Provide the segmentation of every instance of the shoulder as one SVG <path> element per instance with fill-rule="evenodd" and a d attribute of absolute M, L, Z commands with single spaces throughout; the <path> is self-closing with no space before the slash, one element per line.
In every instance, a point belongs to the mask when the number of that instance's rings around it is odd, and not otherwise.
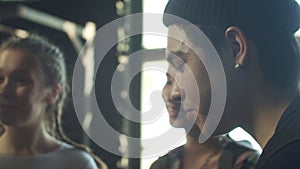
<path fill-rule="evenodd" d="M 243 152 L 236 158 L 234 165 L 236 169 L 254 169 L 259 158 L 260 154 L 258 151 L 254 150 L 247 150 Z"/>
<path fill-rule="evenodd" d="M 61 143 L 60 147 L 57 149 L 53 151 L 48 153 L 35 156 L 22 157 L 14 156 L 6 156 L 0 157 L 0 168 L 20 168 L 41 169 L 39 168 L 48 169 L 70 169 L 68 168 L 77 169 L 97 169 L 97 166 L 93 159 L 89 154 L 82 150 L 77 149 L 70 145 L 63 143 Z"/>
<path fill-rule="evenodd" d="M 223 147 L 222 155 L 220 160 L 220 164 L 226 166 L 232 166 L 232 168 L 239 169 L 250 169 L 255 168 L 255 166 L 259 158 L 260 154 L 260 152 L 256 150 L 252 147 L 251 143 L 247 141 L 235 141 L 229 137 L 226 137 L 224 142 Z"/>
<path fill-rule="evenodd" d="M 79 166 L 84 166 L 85 169 L 96 169 L 97 167 L 97 166 L 94 160 L 86 151 L 76 148 L 71 145 L 64 143 L 62 143 L 61 147 L 58 152 L 57 150 L 55 156 L 58 157 L 60 157 L 67 161 L 70 161 L 77 164 Z"/>
<path fill-rule="evenodd" d="M 300 162 L 299 158 L 300 154 L 300 140 L 296 140 L 296 141 L 290 143 L 285 146 L 278 151 L 272 154 L 266 161 L 263 168 L 266 169 L 287 169 L 285 168 L 292 169 L 299 169 L 300 167 Z"/>
<path fill-rule="evenodd" d="M 172 150 L 168 153 L 167 154 L 160 157 L 151 165 L 150 169 L 153 169 L 168 168 L 168 166 L 172 165 L 180 165 L 180 160 L 183 153 L 183 145 Z"/>
<path fill-rule="evenodd" d="M 61 147 L 60 147 L 59 151 L 56 152 L 58 156 L 59 155 L 68 155 L 68 157 L 72 157 L 76 158 L 74 157 L 81 159 L 87 159 L 91 158 L 89 154 L 86 152 L 80 149 L 76 148 L 71 145 L 65 143 L 61 143 Z"/>
<path fill-rule="evenodd" d="M 222 148 L 224 150 L 229 151 L 235 154 L 240 155 L 244 152 L 258 152 L 252 145 L 249 141 L 246 140 L 238 141 L 233 140 L 229 135 L 225 135 L 224 137 L 220 138 L 220 141 L 224 143 L 221 144 L 223 145 Z"/>

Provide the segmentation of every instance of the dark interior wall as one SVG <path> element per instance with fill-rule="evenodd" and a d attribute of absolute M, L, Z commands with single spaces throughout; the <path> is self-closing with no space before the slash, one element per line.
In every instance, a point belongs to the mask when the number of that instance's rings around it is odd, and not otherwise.
<path fill-rule="evenodd" d="M 115 0 L 74 0 L 70 1 L 64 0 L 36 0 L 38 1 L 22 2 L 0 2 L 0 9 L 9 9 L 19 4 L 23 4 L 32 7 L 36 9 L 58 17 L 72 21 L 83 26 L 84 26 L 87 21 L 92 21 L 96 23 L 98 29 L 109 22 L 117 18 L 115 10 Z M 69 79 L 71 79 L 74 65 L 78 55 L 66 34 L 52 29 L 23 19 L 12 17 L 8 18 L 3 16 L 3 12 L 0 11 L 0 24 L 14 28 L 20 28 L 46 36 L 51 41 L 59 46 L 64 51 L 68 70 Z M 104 67 L 102 67 L 101 79 L 102 80 L 96 84 L 97 99 L 101 104 L 102 111 L 107 119 L 114 128 L 119 129 L 121 128 L 121 119 L 114 115 L 116 114 L 114 107 L 111 102 L 111 97 L 107 93 L 110 82 L 111 74 L 117 65 L 116 52 L 114 47 L 107 55 L 105 60 Z M 63 126 L 67 135 L 78 142 L 83 142 L 85 137 L 86 137 L 76 117 L 73 106 L 72 99 L 69 99 L 66 104 L 63 119 Z M 107 152 L 99 147 L 95 144 L 91 143 L 90 145 L 94 150 L 94 152 L 104 160 L 111 169 L 117 168 L 115 163 L 121 158 L 108 152 Z M 1 41 L 8 37 L 8 34 L 0 32 L 0 39 Z"/>

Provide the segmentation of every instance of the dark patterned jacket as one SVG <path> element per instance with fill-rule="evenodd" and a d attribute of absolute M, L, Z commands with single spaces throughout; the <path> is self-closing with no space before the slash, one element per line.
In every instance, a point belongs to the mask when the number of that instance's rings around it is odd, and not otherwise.
<path fill-rule="evenodd" d="M 218 165 L 218 169 L 254 169 L 257 161 L 259 157 L 259 153 L 258 151 L 251 148 L 251 144 L 250 143 L 245 141 L 237 142 L 233 140 L 228 136 L 224 136 L 224 141 L 222 147 L 222 154 L 219 160 Z M 182 159 L 184 151 L 184 147 L 182 146 L 171 151 L 167 154 L 161 157 L 157 160 L 151 165 L 150 169 L 181 169 L 182 167 Z"/>

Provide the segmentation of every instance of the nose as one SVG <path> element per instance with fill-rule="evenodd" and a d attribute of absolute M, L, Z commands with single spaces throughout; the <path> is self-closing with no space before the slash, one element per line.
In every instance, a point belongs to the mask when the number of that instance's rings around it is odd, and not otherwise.
<path fill-rule="evenodd" d="M 12 87 L 11 86 L 9 83 L 9 80 L 6 78 L 4 78 L 0 80 L 0 95 L 3 96 L 7 96 L 10 92 Z"/>
<path fill-rule="evenodd" d="M 184 95 L 184 90 L 181 88 L 180 87 L 177 82 L 174 82 L 172 85 L 170 93 L 170 100 L 175 103 L 179 103 L 184 99 L 185 93 Z"/>

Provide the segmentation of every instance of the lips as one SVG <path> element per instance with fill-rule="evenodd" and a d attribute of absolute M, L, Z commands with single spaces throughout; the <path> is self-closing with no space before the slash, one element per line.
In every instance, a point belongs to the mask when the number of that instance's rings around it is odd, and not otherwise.
<path fill-rule="evenodd" d="M 167 108 L 169 115 L 170 116 L 175 118 L 179 115 L 180 111 L 180 106 L 168 105 L 167 104 Z"/>
<path fill-rule="evenodd" d="M 0 110 L 9 110 L 15 108 L 15 106 L 13 105 L 0 103 Z"/>
<path fill-rule="evenodd" d="M 179 112 L 173 111 L 169 111 L 169 115 L 172 117 L 176 118 L 179 114 Z"/>

